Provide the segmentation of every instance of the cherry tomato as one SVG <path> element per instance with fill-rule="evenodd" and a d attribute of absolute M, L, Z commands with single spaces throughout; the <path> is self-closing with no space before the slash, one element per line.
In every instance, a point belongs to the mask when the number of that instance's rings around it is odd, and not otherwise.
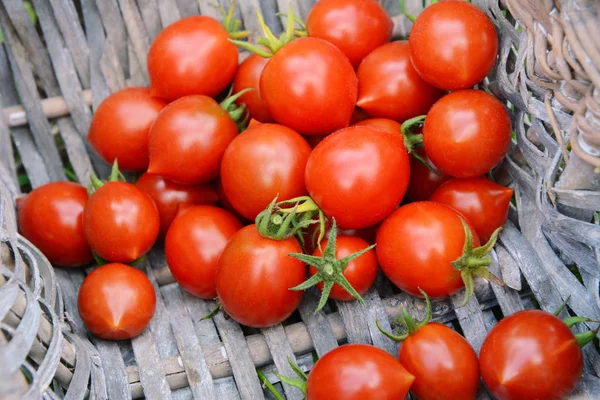
<path fill-rule="evenodd" d="M 476 178 L 464 179 L 452 179 L 441 185 L 430 198 L 431 201 L 442 203 L 454 208 L 467 217 L 474 227 L 481 241 L 487 242 L 497 228 L 503 226 L 507 218 L 509 205 L 513 194 L 513 190 L 495 183 L 484 176 Z"/>
<path fill-rule="evenodd" d="M 452 267 L 451 263 L 462 255 L 465 236 L 459 213 L 446 205 L 430 202 L 416 202 L 401 207 L 384 220 L 377 233 L 376 244 L 376 252 L 379 263 L 384 273 L 394 285 L 411 294 L 421 297 L 420 288 L 433 298 L 447 297 L 464 287 L 460 272 Z M 479 246 L 479 238 L 471 226 L 474 246 Z"/>
<path fill-rule="evenodd" d="M 359 344 L 348 344 L 336 348 L 323 356 L 317 361 L 308 376 L 307 385 L 307 398 L 311 400 L 328 400 L 333 399 L 356 400 L 391 400 L 404 399 L 408 393 L 409 389 L 415 378 L 402 365 L 399 361 L 383 350 L 371 345 Z"/>
<path fill-rule="evenodd" d="M 250 224 L 253 222 L 248 220 L 241 215 L 232 205 L 224 191 L 220 177 L 214 181 L 214 186 L 219 198 L 218 205 L 231 213 L 239 220 L 245 225 Z"/>
<path fill-rule="evenodd" d="M 401 124 L 396 121 L 390 119 L 382 118 L 373 118 L 371 119 L 367 119 L 357 122 L 354 126 L 370 126 L 388 131 L 388 132 L 397 134 L 401 134 Z"/>
<path fill-rule="evenodd" d="M 137 171 L 144 171 L 148 166 L 149 159 L 148 148 L 148 135 L 152 124 L 161 110 L 168 104 L 164 100 L 150 97 L 150 91 L 143 87 L 131 87 L 116 92 L 106 98 L 97 109 L 93 116 L 89 130 L 88 139 L 91 145 L 107 163 L 112 164 L 117 158 L 119 166 L 122 170 Z"/>
<path fill-rule="evenodd" d="M 260 95 L 259 86 L 260 79 L 263 69 L 270 59 L 261 57 L 255 54 L 252 54 L 240 64 L 236 73 L 233 83 L 233 92 L 237 93 L 245 89 L 250 88 L 255 89 L 244 94 L 237 99 L 236 105 L 246 104 L 248 110 L 250 114 L 251 118 L 263 123 L 273 122 L 271 115 Z"/>
<path fill-rule="evenodd" d="M 61 266 L 78 266 L 90 263 L 93 259 L 91 251 L 85 237 L 82 217 L 84 208 L 88 198 L 87 190 L 81 185 L 70 182 L 53 182 L 37 188 L 18 201 L 18 223 L 21 234 L 40 250 L 48 259 L 51 263 Z"/>
<path fill-rule="evenodd" d="M 432 163 L 430 158 L 426 154 L 425 149 L 422 147 L 416 150 L 417 154 L 423 158 L 437 173 L 433 172 L 414 157 L 411 157 L 410 162 L 410 171 L 411 175 L 406 195 L 411 201 L 424 201 L 429 199 L 430 197 L 439 186 L 451 178 L 452 177 L 442 172 Z"/>
<path fill-rule="evenodd" d="M 160 217 L 160 223 L 159 238 L 164 238 L 171 223 L 175 217 L 181 204 L 199 204 L 214 205 L 218 200 L 218 196 L 216 191 L 211 185 L 207 184 L 193 186 L 189 185 L 183 185 L 172 182 L 160 176 L 145 173 L 136 181 L 135 185 L 149 195 L 152 199 L 157 207 Z"/>
<path fill-rule="evenodd" d="M 159 97 L 171 101 L 187 95 L 205 95 L 211 97 L 215 96 L 225 89 L 234 77 L 238 63 L 238 52 L 236 46 L 229 41 L 230 35 L 215 18 L 204 16 L 191 16 L 182 19 L 168 26 L 159 33 L 152 44 L 148 53 L 148 69 L 151 85 L 151 93 L 153 97 Z"/>
<path fill-rule="evenodd" d="M 379 229 L 380 223 L 360 229 L 350 229 L 337 227 L 337 236 L 350 236 L 359 238 L 367 242 L 368 245 L 375 244 L 377 230 Z M 320 229 L 318 224 L 314 224 L 309 226 L 308 230 L 302 232 L 305 240 L 304 246 L 307 253 L 313 253 L 316 248 L 316 242 L 318 238 Z M 327 238 L 329 235 L 333 224 L 327 219 L 325 221 L 325 233 L 323 237 Z M 322 249 L 325 249 L 325 242 L 321 242 Z"/>
<path fill-rule="evenodd" d="M 292 41 L 275 53 L 265 67 L 260 80 L 260 94 L 275 121 L 305 135 L 324 135 L 348 126 L 356 103 L 358 81 L 351 64 L 341 51 L 329 42 L 315 38 L 301 38 Z"/>
<path fill-rule="evenodd" d="M 128 183 L 115 181 L 106 183 L 92 194 L 84 208 L 83 219 L 85 234 L 92 250 L 104 259 L 113 262 L 131 262 L 146 253 L 152 246 L 157 238 L 160 226 L 159 214 L 156 206 L 150 197 L 140 189 Z"/>
<path fill-rule="evenodd" d="M 498 50 L 498 39 L 494 26 L 486 14 L 475 6 L 467 2 L 459 1 L 445 1 L 428 6 L 417 18 L 412 27 L 409 38 L 412 64 L 424 80 L 439 88 L 447 90 L 469 89 L 485 78 L 495 63 Z"/>
<path fill-rule="evenodd" d="M 231 213 L 218 207 L 202 205 L 183 208 L 172 223 L 165 240 L 165 255 L 170 270 L 174 278 L 185 290 L 198 297 L 206 299 L 216 298 L 216 284 L 217 262 L 220 255 L 232 235 L 242 228 L 242 224 Z"/>
<path fill-rule="evenodd" d="M 226 148 L 239 132 L 236 124 L 225 110 L 214 99 L 204 96 L 186 96 L 169 104 L 157 118 L 150 131 L 150 162 L 148 173 L 160 175 L 177 183 L 189 185 L 207 183 L 218 176 L 222 158 Z"/>
<path fill-rule="evenodd" d="M 407 188 L 409 177 L 409 161 L 401 135 L 394 135 L 380 129 L 367 126 L 355 126 L 333 133 L 317 145 L 309 157 L 306 168 L 306 186 L 310 195 L 329 218 L 335 218 L 339 226 L 345 228 L 363 228 L 379 222 L 392 212 L 401 201 Z"/>
<path fill-rule="evenodd" d="M 156 295 L 151 282 L 143 272 L 133 267 L 118 263 L 111 263 L 98 267 L 85 278 L 80 288 L 78 296 L 78 308 L 81 319 L 88 330 L 93 334 L 103 339 L 112 340 L 121 340 L 133 338 L 146 329 L 154 314 L 156 302 Z"/>
<path fill-rule="evenodd" d="M 232 236 L 219 258 L 218 263 L 216 288 L 220 303 L 224 311 L 240 324 L 256 328 L 272 326 L 281 322 L 291 315 L 300 303 L 303 292 L 288 290 L 304 282 L 306 275 L 306 268 L 303 262 L 288 256 L 289 253 L 301 253 L 301 247 L 295 238 L 280 240 L 274 240 L 262 237 L 258 232 L 255 225 L 249 225 L 240 230 Z"/>
<path fill-rule="evenodd" d="M 482 345 L 480 355 L 480 366 L 485 384 L 495 397 L 500 400 L 542 399 L 547 400 L 565 400 L 573 390 L 582 374 L 583 362 L 581 351 L 576 338 L 565 323 L 553 315 L 539 310 L 524 310 L 508 316 L 503 319 L 491 329 Z"/>
<path fill-rule="evenodd" d="M 378 47 L 386 43 L 391 39 L 393 26 L 392 20 L 385 10 L 377 1 L 371 0 L 321 0 L 314 5 L 308 15 L 306 22 L 307 36 L 323 39 L 335 45 L 347 56 L 353 67 L 357 68 L 365 56 Z"/>
<path fill-rule="evenodd" d="M 386 44 L 376 49 L 364 59 L 357 71 L 358 81 L 358 98 L 357 105 L 372 117 L 392 119 L 401 122 L 420 115 L 426 114 L 433 104 L 442 96 L 443 92 L 424 81 L 411 65 L 409 43 L 405 41 L 398 41 Z"/>
<path fill-rule="evenodd" d="M 493 96 L 485 92 L 476 90 L 465 90 L 451 93 L 445 96 L 435 104 L 427 115 L 423 129 L 424 143 L 426 152 L 435 165 L 442 171 L 452 176 L 460 178 L 469 178 L 482 175 L 499 163 L 509 149 L 511 138 L 511 124 L 509 115 L 504 105 Z"/>
<path fill-rule="evenodd" d="M 248 219 L 252 220 L 272 202 L 278 194 L 278 202 L 307 194 L 304 179 L 306 165 L 311 149 L 307 142 L 297 133 L 287 127 L 275 124 L 263 124 L 247 130 L 233 140 L 225 152 L 221 166 L 221 181 L 228 200 L 239 213 Z"/>

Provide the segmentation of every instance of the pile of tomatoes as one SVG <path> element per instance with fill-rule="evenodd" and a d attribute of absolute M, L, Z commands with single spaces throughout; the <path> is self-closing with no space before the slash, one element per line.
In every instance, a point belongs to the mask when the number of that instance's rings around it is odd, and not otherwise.
<path fill-rule="evenodd" d="M 265 35 L 252 44 L 233 17 L 233 5 L 221 22 L 206 16 L 190 16 L 168 26 L 156 37 L 147 56 L 151 87 L 126 88 L 107 97 L 94 113 L 88 142 L 114 170 L 105 182 L 92 175 L 89 189 L 72 182 L 56 182 L 37 188 L 18 202 L 20 231 L 56 265 L 71 267 L 89 265 L 94 259 L 101 265 L 87 276 L 79 291 L 79 314 L 90 332 L 104 339 L 128 339 L 142 332 L 152 319 L 156 301 L 155 288 L 146 275 L 134 266 L 155 244 L 163 245 L 169 269 L 182 288 L 198 298 L 217 299 L 221 310 L 243 325 L 259 328 L 281 323 L 297 309 L 304 291 L 314 286 L 322 293 L 317 312 L 329 300 L 360 301 L 373 284 L 379 270 L 399 289 L 419 297 L 445 298 L 465 289 L 465 305 L 473 294 L 473 278 L 478 276 L 502 284 L 488 269 L 497 234 L 506 219 L 513 191 L 484 176 L 502 160 L 511 143 L 511 122 L 505 105 L 478 86 L 496 63 L 498 44 L 496 30 L 487 15 L 466 1 L 443 1 L 429 6 L 416 18 L 408 40 L 390 42 L 393 22 L 376 0 L 319 0 L 303 23 L 289 13 L 287 29 L 277 38 L 257 15 Z M 320 358 L 309 376 L 295 384 L 305 389 L 309 399 L 398 399 L 411 390 L 421 399 L 473 399 L 482 374 L 489 389 L 500 399 L 564 398 L 573 390 L 582 370 L 581 353 L 568 325 L 542 311 L 526 311 L 503 319 L 490 333 L 479 357 L 461 335 L 442 324 L 415 321 L 406 312 L 401 319 L 406 334 L 389 337 L 404 341 L 398 360 L 371 346 L 347 344 Z M 126 182 L 120 169 L 139 173 L 135 184 Z M 238 46 L 253 53 L 238 65 Z"/>

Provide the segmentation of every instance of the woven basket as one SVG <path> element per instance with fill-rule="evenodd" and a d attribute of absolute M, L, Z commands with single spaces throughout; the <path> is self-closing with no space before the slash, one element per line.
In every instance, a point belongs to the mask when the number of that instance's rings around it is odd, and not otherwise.
<path fill-rule="evenodd" d="M 0 398 L 94 398 L 259 399 L 271 396 L 262 386 L 255 370 L 258 366 L 288 399 L 302 399 L 300 391 L 280 384 L 271 369 L 292 376 L 287 360 L 288 356 L 307 370 L 313 365 L 312 351 L 320 356 L 341 343 L 372 343 L 396 355 L 397 345 L 380 334 L 374 322 L 379 318 L 385 325 L 404 308 L 421 317 L 424 313 L 423 301 L 399 292 L 382 276 L 366 295 L 367 308 L 355 302 L 341 302 L 313 316 L 316 297 L 308 291 L 297 313 L 282 325 L 260 330 L 246 329 L 220 315 L 210 320 L 199 321 L 214 305 L 184 293 L 169 274 L 162 249 L 154 248 L 140 268 L 148 273 L 157 293 L 157 310 L 148 330 L 130 341 L 109 342 L 88 336 L 77 313 L 77 291 L 88 270 L 52 268 L 41 253 L 17 234 L 13 199 L 23 191 L 65 177 L 64 166 L 70 165 L 81 184 L 88 185 L 90 171 L 106 177 L 108 166 L 96 157 L 85 140 L 93 111 L 108 94 L 131 85 L 147 85 L 146 55 L 150 44 L 161 28 L 185 16 L 201 13 L 219 18 L 218 10 L 207 0 L 32 0 L 38 20 L 34 27 L 22 0 L 0 0 L 0 24 L 5 39 L 0 48 L 0 162 Z M 600 229 L 596 212 L 600 207 L 600 175 L 594 171 L 600 164 L 600 3 L 590 0 L 524 1 L 473 0 L 494 21 L 500 36 L 499 61 L 483 86 L 513 107 L 512 119 L 516 140 L 504 162 L 492 174 L 497 181 L 516 190 L 516 203 L 493 254 L 492 270 L 503 277 L 507 287 L 493 287 L 483 281 L 476 282 L 476 299 L 460 309 L 461 296 L 433 303 L 434 319 L 458 328 L 478 352 L 486 333 L 500 316 L 536 306 L 553 312 L 568 296 L 570 311 L 600 321 Z M 288 0 L 238 0 L 238 15 L 247 29 L 260 32 L 254 10 L 260 7 L 274 33 L 282 31 L 278 10 L 287 11 Z M 576 392 L 581 398 L 600 399 L 600 355 L 593 344 L 584 348 L 585 373 Z M 397 0 L 381 2 L 395 18 L 394 38 L 406 37 L 412 24 L 399 13 Z M 304 19 L 314 0 L 291 0 L 297 14 Z M 406 11 L 417 16 L 423 8 L 422 0 L 406 0 Z M 29 178 L 29 184 L 16 180 L 24 171 Z M 477 398 L 489 398 L 482 385 Z M 225 7 L 230 0 L 218 0 Z"/>

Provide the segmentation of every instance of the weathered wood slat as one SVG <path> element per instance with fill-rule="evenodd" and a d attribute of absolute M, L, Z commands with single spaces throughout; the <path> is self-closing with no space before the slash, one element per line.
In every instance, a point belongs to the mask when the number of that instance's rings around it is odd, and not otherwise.
<path fill-rule="evenodd" d="M 181 13 L 180 13 L 175 0 L 162 0 L 157 2 L 158 6 L 158 10 L 163 28 L 166 27 L 181 18 Z"/>
<path fill-rule="evenodd" d="M 178 7 L 181 15 L 183 17 L 185 17 L 199 14 L 198 4 L 197 1 L 193 0 L 177 0 Z"/>
<path fill-rule="evenodd" d="M 137 0 L 138 7 L 139 7 L 142 18 L 151 43 L 161 30 L 162 28 L 161 20 L 160 15 L 157 11 L 158 7 L 158 0 Z"/>
<path fill-rule="evenodd" d="M 129 42 L 132 44 L 135 57 L 133 57 L 137 62 L 145 82 L 148 82 L 148 73 L 146 61 L 147 55 L 149 49 L 150 41 L 149 37 L 144 25 L 140 14 L 134 0 L 118 0 L 129 38 Z M 130 54 L 130 64 L 133 60 Z M 130 70 L 132 69 L 130 65 Z"/>
<path fill-rule="evenodd" d="M 376 324 L 378 320 L 383 328 L 390 332 L 391 328 L 381 299 L 375 288 L 373 286 L 363 297 L 367 305 L 366 320 L 371 338 L 372 344 L 385 350 L 392 355 L 397 356 L 399 345 L 382 334 Z"/>
<path fill-rule="evenodd" d="M 336 301 L 337 308 L 344 323 L 347 337 L 348 343 L 358 343 L 371 344 L 372 342 L 369 332 L 365 307 L 357 301 L 344 302 L 340 301 Z"/>
<path fill-rule="evenodd" d="M 127 30 L 119 8 L 118 0 L 105 0 L 95 3 L 101 16 L 108 40 L 114 47 L 117 58 L 124 71 L 128 69 L 128 49 L 127 51 L 128 37 Z"/>
<path fill-rule="evenodd" d="M 465 337 L 478 354 L 487 333 L 487 329 L 485 324 L 484 319 L 477 297 L 475 295 L 468 304 L 463 307 L 461 307 L 464 300 L 464 291 L 461 291 L 451 297 L 451 301 L 458 319 L 458 321 Z"/>
<path fill-rule="evenodd" d="M 288 362 L 288 358 L 292 363 L 298 363 L 293 352 L 287 336 L 282 326 L 279 324 L 262 330 L 262 333 L 266 340 L 277 370 L 281 375 L 296 378 L 296 376 Z M 289 400 L 303 400 L 304 396 L 298 388 L 283 384 L 286 397 Z"/>
<path fill-rule="evenodd" d="M 504 315 L 508 315 L 521 310 L 524 308 L 517 290 L 513 289 L 507 285 L 503 288 L 496 285 L 491 285 L 500 307 Z M 514 260 L 506 250 L 501 246 L 496 246 L 497 260 L 494 256 L 492 267 L 491 265 L 490 271 L 495 274 L 497 274 L 503 269 L 497 265 L 503 265 L 511 263 L 516 264 Z M 499 275 L 506 284 L 506 281 L 503 273 Z"/>
<path fill-rule="evenodd" d="M 299 307 L 299 311 L 304 322 L 311 337 L 313 345 L 319 357 L 321 357 L 328 352 L 338 346 L 337 341 L 331 326 L 324 312 L 321 311 L 316 314 L 314 312 L 318 304 L 318 300 L 315 296 L 312 291 L 307 291 L 304 295 L 303 299 Z"/>

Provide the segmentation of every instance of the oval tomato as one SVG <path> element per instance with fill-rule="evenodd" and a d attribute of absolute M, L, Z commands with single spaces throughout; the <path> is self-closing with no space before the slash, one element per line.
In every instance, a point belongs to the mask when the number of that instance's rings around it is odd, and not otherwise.
<path fill-rule="evenodd" d="M 424 80 L 439 88 L 447 90 L 469 89 L 485 78 L 492 68 L 496 60 L 498 48 L 498 38 L 493 24 L 486 14 L 475 6 L 467 2 L 459 1 L 445 1 L 428 6 L 417 18 L 412 27 L 409 38 L 412 64 Z"/>
<path fill-rule="evenodd" d="M 159 238 L 164 238 L 170 225 L 177 214 L 180 204 L 197 204 L 214 205 L 218 200 L 218 196 L 215 190 L 210 184 L 196 185 L 183 185 L 172 182 L 160 176 L 145 173 L 136 181 L 135 185 L 149 195 L 152 199 L 157 207 L 160 218 L 160 223 Z"/>
<path fill-rule="evenodd" d="M 485 92 L 476 90 L 464 90 L 451 93 L 436 102 L 427 115 L 423 129 L 424 144 L 426 152 L 435 165 L 442 171 L 452 176 L 460 178 L 469 178 L 483 175 L 500 162 L 508 150 L 511 142 L 511 124 L 509 115 L 504 105 L 493 96 Z"/>
<path fill-rule="evenodd" d="M 165 240 L 165 254 L 168 266 L 174 278 L 185 290 L 198 297 L 206 299 L 216 298 L 216 278 L 218 258 L 233 234 L 242 228 L 242 224 L 229 212 L 220 208 L 212 206 L 199 205 L 188 207 L 180 211 L 170 227 Z"/>
<path fill-rule="evenodd" d="M 222 158 L 226 148 L 239 132 L 236 124 L 225 110 L 214 99 L 204 96 L 186 96 L 169 104 L 157 118 L 150 131 L 150 161 L 148 173 L 160 175 L 177 183 L 190 185 L 206 183 L 218 176 Z"/>
<path fill-rule="evenodd" d="M 88 141 L 106 163 L 112 164 L 117 158 L 119 166 L 122 170 L 137 171 L 144 171 L 148 166 L 149 161 L 148 146 L 150 128 L 161 110 L 167 105 L 166 101 L 150 97 L 150 91 L 143 87 L 131 87 L 116 92 L 107 97 L 99 106 L 93 115 L 88 135 Z"/>
<path fill-rule="evenodd" d="M 420 115 L 426 114 L 433 104 L 442 96 L 443 92 L 439 89 L 430 85 L 422 79 L 411 64 L 409 44 L 407 41 L 399 41 L 386 44 L 376 49 L 364 59 L 357 71 L 358 81 L 358 96 L 357 105 L 371 116 L 375 117 L 392 119 L 401 122 Z"/>
<path fill-rule="evenodd" d="M 351 64 L 341 51 L 329 42 L 315 38 L 300 38 L 289 43 L 274 54 L 263 70 L 260 81 L 260 94 L 275 121 L 305 135 L 324 135 L 348 126 L 356 103 L 357 91 L 357 78 Z"/>
<path fill-rule="evenodd" d="M 90 263 L 93 259 L 91 251 L 85 237 L 83 222 L 83 211 L 88 198 L 87 190 L 81 185 L 70 182 L 53 182 L 37 188 L 18 201 L 18 223 L 20 233 L 41 251 L 51 263 L 61 266 L 78 266 Z"/>
<path fill-rule="evenodd" d="M 236 46 L 229 41 L 230 35 L 215 18 L 204 16 L 191 16 L 179 20 L 168 26 L 159 33 L 150 47 L 148 54 L 148 69 L 151 85 L 151 93 L 153 97 L 158 97 L 171 101 L 187 95 L 203 95 L 214 97 L 226 88 L 235 75 L 238 63 L 238 52 Z"/>
<path fill-rule="evenodd" d="M 320 0 L 313 6 L 307 17 L 306 28 L 308 36 L 323 39 L 335 45 L 347 56 L 353 67 L 357 68 L 365 56 L 378 47 L 386 43 L 391 39 L 393 26 L 392 20 L 385 10 L 376 0 Z"/>
<path fill-rule="evenodd" d="M 83 281 L 78 294 L 78 308 L 81 319 L 88 330 L 93 334 L 103 339 L 114 340 L 130 339 L 144 331 L 149 324 L 154 314 L 156 302 L 156 296 L 152 284 L 146 275 L 136 268 L 121 263 L 114 263 L 101 266 L 92 271 Z"/>
<path fill-rule="evenodd" d="M 379 222 L 392 212 L 401 201 L 407 188 L 409 177 L 409 161 L 401 135 L 394 135 L 380 129 L 367 126 L 355 126 L 333 133 L 317 145 L 309 157 L 306 168 L 306 186 L 311 197 L 329 218 L 335 218 L 340 227 L 349 228 L 363 228 Z"/>
<path fill-rule="evenodd" d="M 233 92 L 238 93 L 243 90 L 249 88 L 255 89 L 240 96 L 235 102 L 239 106 L 246 104 L 248 112 L 253 119 L 263 123 L 273 122 L 273 119 L 267 107 L 260 96 L 259 84 L 263 69 L 270 59 L 261 57 L 253 53 L 240 64 L 236 73 L 233 83 Z"/>
<path fill-rule="evenodd" d="M 388 132 L 397 134 L 401 134 L 401 124 L 398 122 L 390 119 L 384 118 L 373 118 L 371 119 L 367 119 L 357 122 L 354 126 L 370 126 L 388 131 Z"/>
<path fill-rule="evenodd" d="M 232 236 L 219 258 L 218 263 L 216 288 L 220 303 L 224 311 L 240 324 L 258 328 L 271 326 L 281 322 L 291 315 L 300 303 L 303 292 L 288 290 L 303 282 L 306 276 L 306 268 L 303 262 L 288 256 L 289 253 L 301 253 L 301 247 L 295 238 L 280 240 L 274 240 L 262 237 L 258 232 L 255 225 L 249 225 L 240 230 Z"/>
<path fill-rule="evenodd" d="M 147 252 L 157 239 L 160 225 L 159 213 L 156 206 L 150 197 L 140 189 L 128 183 L 115 181 L 106 183 L 92 194 L 84 208 L 83 219 L 85 234 L 92 250 L 102 258 L 109 261 L 126 263 L 135 260 Z"/>
<path fill-rule="evenodd" d="M 411 157 L 410 164 L 410 171 L 411 175 L 406 195 L 411 201 L 423 201 L 428 200 L 438 187 L 451 178 L 452 177 L 440 171 L 433 163 L 426 153 L 424 148 L 422 147 L 416 150 L 417 154 L 423 158 L 431 168 L 433 168 L 437 173 L 433 172 L 414 157 Z"/>
<path fill-rule="evenodd" d="M 252 220 L 271 203 L 278 194 L 278 201 L 286 200 L 306 194 L 304 176 L 306 165 L 311 149 L 307 142 L 297 133 L 284 126 L 273 124 L 263 124 L 247 130 L 233 140 L 225 152 L 221 166 L 221 181 L 228 200 L 238 212 L 246 218 Z"/>

